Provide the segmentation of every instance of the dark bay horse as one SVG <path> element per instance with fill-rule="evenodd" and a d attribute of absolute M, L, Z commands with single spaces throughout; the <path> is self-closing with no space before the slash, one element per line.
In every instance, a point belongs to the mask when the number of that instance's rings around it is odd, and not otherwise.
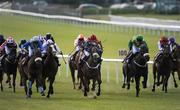
<path fill-rule="evenodd" d="M 180 47 L 178 44 L 173 51 L 172 54 L 171 54 L 174 61 L 173 62 L 173 67 L 172 74 L 174 81 L 174 86 L 177 87 L 178 87 L 178 86 L 175 79 L 174 73 L 177 72 L 179 80 L 180 80 Z"/>
<path fill-rule="evenodd" d="M 168 47 L 165 47 L 165 48 L 162 53 L 162 55 L 155 63 L 154 61 L 153 68 L 153 72 L 154 82 L 152 91 L 155 92 L 155 85 L 157 84 L 158 87 L 161 83 L 163 84 L 162 90 L 164 91 L 164 89 L 166 94 L 167 92 L 168 80 L 170 76 L 170 74 L 172 70 L 173 64 L 171 55 Z M 162 82 L 161 81 L 160 83 L 160 78 L 162 78 Z M 157 78 L 157 82 L 156 83 L 156 78 Z"/>
<path fill-rule="evenodd" d="M 25 63 L 25 60 L 28 55 L 26 52 L 23 52 L 19 57 L 18 64 L 18 68 L 20 75 L 20 86 L 24 86 L 24 89 L 27 96 L 27 87 L 28 73 L 28 65 L 23 63 Z"/>
<path fill-rule="evenodd" d="M 53 49 L 52 49 L 54 45 L 48 45 L 47 52 L 44 62 L 43 71 L 43 87 L 45 91 L 46 87 L 46 83 L 45 85 L 46 79 L 47 78 L 48 78 L 49 84 L 49 89 L 47 97 L 48 98 L 51 96 L 49 95 L 54 93 L 53 86 L 53 85 L 55 78 L 56 75 L 58 70 L 58 64 L 56 60 L 55 59 L 56 56 L 55 55 L 53 52 Z"/>
<path fill-rule="evenodd" d="M 43 87 L 43 73 L 42 75 L 43 69 L 43 65 L 41 53 L 39 49 L 36 49 L 34 54 L 29 60 L 27 65 L 28 67 L 28 78 L 29 82 L 28 83 L 27 98 L 30 98 L 32 94 L 32 86 L 35 80 L 36 80 L 37 84 L 39 88 L 39 93 L 40 91 L 41 96 L 45 96 L 44 90 Z"/>
<path fill-rule="evenodd" d="M 148 48 L 146 46 L 142 46 L 139 53 L 135 56 L 129 64 L 127 63 L 123 63 L 123 69 L 122 67 L 123 71 L 124 81 L 122 88 L 126 88 L 125 87 L 127 84 L 127 89 L 130 89 L 130 82 L 131 78 L 135 78 L 136 86 L 136 97 L 140 97 L 139 96 L 140 87 L 139 89 L 140 81 L 140 77 L 143 76 L 144 78 L 143 84 L 143 88 L 146 88 L 148 76 L 148 66 L 147 62 L 148 62 L 150 58 L 148 52 Z"/>
<path fill-rule="evenodd" d="M 16 51 L 16 47 L 12 47 L 11 49 L 10 47 L 10 53 L 7 55 L 5 55 L 1 62 L 2 64 L 2 71 L 1 72 L 3 72 L 7 74 L 7 79 L 6 83 L 9 83 L 9 87 L 11 88 L 11 76 L 9 75 L 13 75 L 13 84 L 12 82 L 13 86 L 13 92 L 15 92 L 16 79 L 17 71 L 17 58 Z M 0 73 L 2 74 L 4 73 Z"/>
<path fill-rule="evenodd" d="M 82 78 L 81 76 L 83 82 L 84 90 L 84 96 L 87 96 L 87 92 L 89 92 L 89 86 L 91 78 L 93 82 L 92 88 L 92 91 L 96 91 L 95 90 L 96 82 L 97 80 L 98 86 L 98 92 L 96 93 L 94 92 L 94 98 L 96 98 L 96 95 L 99 96 L 100 96 L 101 92 L 101 82 L 102 84 L 101 76 L 101 72 L 100 68 L 101 64 L 101 58 L 98 51 L 99 50 L 98 48 L 94 46 L 94 47 L 91 48 L 91 52 L 89 57 L 87 61 L 84 61 L 84 63 L 81 68 L 78 68 L 78 72 L 79 70 L 82 74 Z"/>
<path fill-rule="evenodd" d="M 72 58 L 75 56 L 71 56 L 68 61 L 69 62 L 69 66 L 71 73 L 71 75 L 73 83 L 73 88 L 76 89 L 76 79 L 79 83 L 79 80 L 82 75 L 80 72 L 81 71 L 77 71 L 78 69 L 79 63 L 83 53 L 84 52 L 80 51 L 76 54 L 75 58 Z M 82 83 L 81 85 L 82 81 L 80 81 L 79 88 L 80 90 L 82 87 Z M 75 71 L 79 72 L 77 74 L 77 79 L 75 76 Z"/>

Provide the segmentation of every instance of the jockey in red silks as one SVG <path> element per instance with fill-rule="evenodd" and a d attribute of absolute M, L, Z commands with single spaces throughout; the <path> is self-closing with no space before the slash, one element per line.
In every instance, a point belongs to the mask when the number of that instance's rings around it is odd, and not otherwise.
<path fill-rule="evenodd" d="M 91 52 L 91 47 L 93 46 L 97 46 L 98 48 L 98 52 L 100 56 L 102 56 L 103 50 L 103 48 L 100 40 L 97 39 L 96 35 L 93 34 L 89 37 L 88 38 L 84 44 L 84 52 L 83 50 L 84 54 L 81 59 L 80 64 L 81 66 L 85 60 L 86 62 L 87 60 L 88 59 Z"/>
<path fill-rule="evenodd" d="M 155 58 L 155 62 L 156 61 L 162 56 L 162 51 L 163 53 L 164 48 L 168 47 L 170 50 L 169 46 L 168 42 L 169 42 L 167 37 L 163 36 L 162 36 L 158 42 L 158 47 L 159 51 Z"/>

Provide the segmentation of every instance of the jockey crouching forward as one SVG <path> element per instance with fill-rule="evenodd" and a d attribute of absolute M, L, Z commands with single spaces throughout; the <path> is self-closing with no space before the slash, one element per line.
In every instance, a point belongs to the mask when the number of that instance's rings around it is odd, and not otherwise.
<path fill-rule="evenodd" d="M 59 67 L 60 65 L 57 55 L 58 56 L 60 53 L 62 56 L 62 52 L 59 48 L 56 43 L 55 43 L 50 39 L 49 39 L 45 42 L 44 42 L 42 47 L 43 47 L 42 53 L 43 59 L 45 59 L 48 47 L 49 46 L 53 47 L 52 48 L 52 51 L 55 56 L 54 56 L 56 61 L 57 61 Z"/>
<path fill-rule="evenodd" d="M 91 53 L 91 49 L 93 46 L 97 46 L 98 50 L 99 48 L 98 53 L 100 56 L 101 57 L 103 52 L 102 47 L 101 41 L 99 41 L 95 35 L 91 35 L 84 44 L 84 52 L 83 50 L 84 53 L 80 61 L 80 65 L 79 63 L 80 66 L 83 65 L 83 62 L 86 62 L 89 57 L 90 53 Z M 103 61 L 102 60 L 101 58 L 99 62 Z"/>
<path fill-rule="evenodd" d="M 24 64 L 28 62 L 28 61 L 34 54 L 37 48 L 38 49 L 41 51 L 43 50 L 42 47 L 42 43 L 39 38 L 39 36 L 34 36 L 34 37 L 30 39 L 31 40 L 27 42 L 22 46 L 25 51 L 25 48 L 28 48 L 28 56 L 27 56 L 25 61 Z"/>
<path fill-rule="evenodd" d="M 132 40 L 130 40 L 128 46 L 129 46 L 129 50 L 130 50 L 128 54 L 125 58 L 123 62 L 125 62 L 130 63 L 132 59 L 133 59 L 136 54 L 140 52 L 140 48 L 143 44 L 144 45 L 147 47 L 147 45 L 142 35 L 136 35 L 138 36 L 134 36 Z"/>
<path fill-rule="evenodd" d="M 4 55 L 0 57 L 0 67 L 1 65 L 1 60 L 6 56 L 11 53 L 11 50 L 15 48 L 16 50 L 17 46 L 17 45 L 13 38 L 10 36 L 9 36 L 5 42 L 0 46 L 0 51 L 2 51 L 0 52 L 5 51 L 5 54 Z"/>
<path fill-rule="evenodd" d="M 155 57 L 154 61 L 155 60 L 156 63 L 160 57 L 161 58 L 163 51 L 166 47 L 170 49 L 168 42 L 169 42 L 167 37 L 163 36 L 162 36 L 158 42 L 158 47 L 159 51 Z"/>
<path fill-rule="evenodd" d="M 73 56 L 72 59 L 73 60 L 75 60 L 75 58 L 78 52 L 83 50 L 84 48 L 84 44 L 86 39 L 83 34 L 79 34 L 77 38 L 75 39 L 74 44 L 74 45 L 76 49 L 73 55 L 71 56 Z"/>

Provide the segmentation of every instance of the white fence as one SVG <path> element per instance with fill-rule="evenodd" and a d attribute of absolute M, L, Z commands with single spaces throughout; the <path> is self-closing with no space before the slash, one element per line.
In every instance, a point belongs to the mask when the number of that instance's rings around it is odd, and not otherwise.
<path fill-rule="evenodd" d="M 119 83 L 119 70 L 120 66 L 118 65 L 124 60 L 122 59 L 111 59 L 103 58 L 103 62 L 107 63 L 106 64 L 106 75 L 107 83 L 111 82 L 110 81 L 110 67 L 109 63 L 112 62 L 116 63 L 116 68 L 115 66 L 116 70 L 115 68 L 116 72 L 116 83 Z M 66 77 L 70 76 L 69 75 L 69 67 L 68 60 L 69 56 L 67 55 L 63 55 L 64 58 L 66 58 Z M 147 62 L 150 64 L 151 64 L 154 62 L 152 61 Z M 60 58 L 62 58 L 62 55 L 57 56 Z"/>
<path fill-rule="evenodd" d="M 70 24 L 74 24 L 90 26 L 97 27 L 103 27 L 105 30 L 104 25 L 107 25 L 109 29 L 110 30 L 114 32 L 115 31 L 119 31 L 127 32 L 131 31 L 137 34 L 138 33 L 140 33 L 147 34 L 148 32 L 153 35 L 160 35 L 161 33 L 169 35 L 173 35 L 178 34 L 180 35 L 180 27 L 179 25 L 163 24 L 158 24 L 144 23 L 132 22 L 120 21 L 116 22 L 110 21 L 98 20 L 86 19 L 75 17 L 64 16 L 56 15 L 51 15 L 35 13 L 31 12 L 26 12 L 17 10 L 1 9 L 0 7 L 0 14 L 3 13 L 18 15 L 27 16 L 42 18 L 48 19 L 61 20 L 57 22 L 62 22 L 64 21 Z M 120 27 L 122 28 L 119 28 Z"/>

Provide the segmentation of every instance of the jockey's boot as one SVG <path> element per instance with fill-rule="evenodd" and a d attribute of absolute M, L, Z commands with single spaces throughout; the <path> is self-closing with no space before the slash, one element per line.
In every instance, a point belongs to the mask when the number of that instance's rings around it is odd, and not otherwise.
<path fill-rule="evenodd" d="M 88 57 L 88 56 L 83 57 L 85 58 L 80 59 L 79 65 L 80 67 L 87 61 Z"/>
<path fill-rule="evenodd" d="M 59 62 L 58 57 L 55 57 L 56 63 L 57 61 L 58 66 L 62 66 L 61 65 Z"/>
<path fill-rule="evenodd" d="M 24 58 L 24 60 L 22 64 L 23 66 L 28 63 L 28 62 L 30 58 L 31 57 L 27 56 Z"/>
<path fill-rule="evenodd" d="M 134 56 L 134 55 L 135 54 L 131 53 L 127 56 L 126 61 L 128 63 L 130 63 Z"/>
<path fill-rule="evenodd" d="M 78 52 L 77 50 L 72 56 L 72 60 L 74 61 Z"/>
<path fill-rule="evenodd" d="M 162 53 L 159 53 L 155 56 L 154 61 L 157 62 L 158 62 L 159 58 L 160 59 L 162 55 Z"/>

